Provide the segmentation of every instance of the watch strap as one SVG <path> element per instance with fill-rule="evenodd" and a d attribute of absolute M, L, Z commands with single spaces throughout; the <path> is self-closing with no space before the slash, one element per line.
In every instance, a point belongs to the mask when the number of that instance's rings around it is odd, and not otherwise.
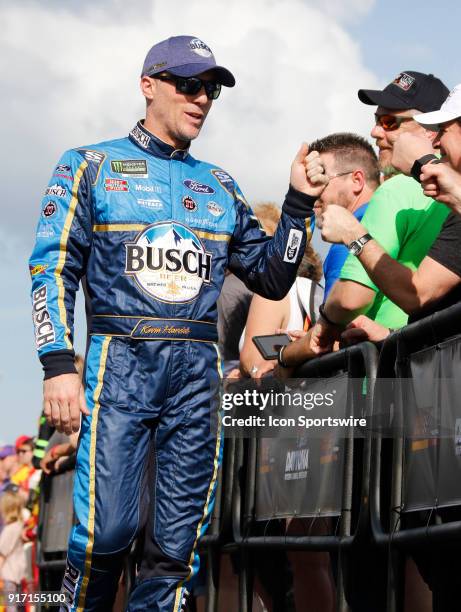
<path fill-rule="evenodd" d="M 357 239 L 352 241 L 347 247 L 349 252 L 357 256 L 362 252 L 363 248 L 369 241 L 373 239 L 370 233 L 367 233 Z"/>
<path fill-rule="evenodd" d="M 423 156 L 416 160 L 415 161 L 410 171 L 411 176 L 420 183 L 420 177 L 422 166 L 432 161 L 438 161 L 437 156 L 431 153 Z"/>

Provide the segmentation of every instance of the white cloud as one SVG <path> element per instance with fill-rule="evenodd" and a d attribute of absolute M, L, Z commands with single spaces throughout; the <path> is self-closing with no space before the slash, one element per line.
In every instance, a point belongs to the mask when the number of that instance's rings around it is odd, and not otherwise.
<path fill-rule="evenodd" d="M 215 52 L 218 62 L 228 66 L 237 77 L 237 87 L 225 90 L 213 108 L 200 138 L 193 146 L 192 154 L 225 167 L 239 182 L 249 200 L 273 199 L 280 202 L 287 188 L 290 163 L 302 140 L 308 141 L 336 130 L 345 130 L 368 134 L 372 110 L 357 102 L 357 88 L 378 86 L 378 80 L 364 67 L 359 47 L 342 24 L 365 14 L 373 0 L 304 0 L 188 0 L 173 0 L 132 2 L 38 2 L 30 1 L 1 3 L 0 65 L 3 95 L 0 101 L 3 223 L 10 237 L 19 236 L 18 257 L 11 257 L 6 276 L 22 278 L 34 231 L 41 194 L 58 156 L 67 148 L 126 135 L 145 107 L 138 89 L 139 74 L 145 54 L 154 42 L 175 34 L 192 34 L 204 39 Z M 22 281 L 10 283 L 9 300 L 19 310 L 29 308 Z M 33 347 L 29 319 L 15 329 L 22 347 Z M 6 395 L 19 394 L 26 392 L 17 386 Z M 14 367 L 12 359 L 4 367 Z M 38 403 L 28 408 L 36 412 Z"/>
<path fill-rule="evenodd" d="M 254 0 L 250 3 L 240 0 L 225 1 L 226 12 L 217 11 L 216 0 L 170 1 L 150 4 L 144 1 L 143 17 L 136 21 L 116 10 L 104 19 L 104 8 L 95 3 L 85 6 L 84 17 L 73 11 L 29 2 L 26 10 L 18 3 L 12 3 L 2 10 L 2 29 L 0 41 L 3 86 L 10 96 L 1 103 L 0 110 L 12 119 L 3 127 L 13 155 L 7 157 L 8 176 L 22 178 L 26 160 L 28 181 L 21 195 L 15 188 L 7 195 L 20 198 L 20 206 L 33 210 L 55 160 L 65 148 L 125 134 L 143 111 L 143 102 L 138 89 L 138 77 L 144 55 L 153 42 L 176 33 L 198 34 L 214 49 L 219 62 L 229 66 L 237 76 L 237 87 L 223 92 L 221 99 L 216 102 L 201 136 L 193 148 L 193 154 L 225 166 L 244 187 L 250 199 L 269 198 L 279 199 L 285 190 L 290 162 L 301 140 L 315 138 L 332 130 L 345 129 L 368 133 L 369 112 L 357 102 L 356 91 L 360 86 L 373 86 L 377 80 L 363 66 L 358 47 L 344 29 L 334 21 L 330 9 L 322 10 L 318 2 Z M 370 0 L 350 0 L 342 4 L 344 10 L 367 9 Z"/>

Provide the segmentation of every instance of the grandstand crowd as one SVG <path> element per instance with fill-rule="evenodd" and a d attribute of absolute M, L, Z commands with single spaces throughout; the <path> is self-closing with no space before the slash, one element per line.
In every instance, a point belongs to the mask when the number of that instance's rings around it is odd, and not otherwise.
<path fill-rule="evenodd" d="M 365 340 L 380 341 L 408 323 L 461 301 L 461 84 L 451 92 L 436 76 L 405 70 L 381 91 L 360 89 L 359 101 L 375 108 L 369 119 L 378 154 L 366 137 L 348 132 L 329 134 L 309 144 L 309 155 L 320 157 L 327 184 L 315 205 L 315 225 L 308 220 L 310 232 L 320 231 L 323 239 L 331 244 L 323 261 L 308 242 L 295 284 L 285 298 L 276 302 L 252 294 L 234 274 L 227 274 L 218 306 L 219 345 L 227 378 L 289 376 L 297 366 L 324 353 Z M 52 430 L 41 416 L 40 431 L 34 436 L 21 436 L 13 443 L 0 447 L 0 577 L 3 593 L 39 590 L 39 579 L 35 559 L 39 513 L 39 491 L 43 479 L 72 466 L 78 445 L 78 433 L 68 437 Z M 331 612 L 335 609 L 333 573 L 326 553 L 315 561 L 306 552 L 304 557 L 290 558 L 291 568 L 298 578 L 294 590 L 294 610 Z M 287 332 L 293 342 L 281 349 L 277 359 L 265 360 L 252 341 L 253 336 Z M 419 607 L 407 609 L 432 610 L 430 589 L 434 590 L 438 582 L 425 571 L 423 581 L 414 567 L 410 570 Z M 274 234 L 281 212 L 273 202 L 254 205 L 254 210 L 267 234 Z M 258 598 L 261 609 L 273 610 L 261 587 Z M 81 374 L 84 360 L 77 358 L 77 368 Z"/>

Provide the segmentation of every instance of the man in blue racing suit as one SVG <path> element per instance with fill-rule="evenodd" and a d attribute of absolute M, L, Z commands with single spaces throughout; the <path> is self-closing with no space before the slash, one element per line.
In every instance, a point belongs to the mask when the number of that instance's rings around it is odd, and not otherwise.
<path fill-rule="evenodd" d="M 146 118 L 135 126 L 128 137 L 73 149 L 61 157 L 43 197 L 35 247 L 30 260 L 35 340 L 45 372 L 44 407 L 48 421 L 66 433 L 78 430 L 82 418 L 75 479 L 74 501 L 77 523 L 71 533 L 63 589 L 69 596 L 68 610 L 111 610 L 125 556 L 135 538 L 140 536 L 143 552 L 136 583 L 130 598 L 128 610 L 179 611 L 198 566 L 197 542 L 206 529 L 212 507 L 221 451 L 221 416 L 215 391 L 220 375 L 220 358 L 217 350 L 216 305 L 227 267 L 246 283 L 250 289 L 272 299 L 281 299 L 292 285 L 306 242 L 305 219 L 313 214 L 313 203 L 327 181 L 317 153 L 308 154 L 307 144 L 302 146 L 292 165 L 290 184 L 276 233 L 271 240 L 263 233 L 234 180 L 221 168 L 195 159 L 189 153 L 190 141 L 197 137 L 213 101 L 223 85 L 231 87 L 236 83 L 230 71 L 217 65 L 209 47 L 196 37 L 176 36 L 154 46 L 145 58 L 140 87 L 146 100 Z M 72 341 L 75 294 L 82 278 L 86 294 L 89 339 L 83 388 L 75 371 Z"/>

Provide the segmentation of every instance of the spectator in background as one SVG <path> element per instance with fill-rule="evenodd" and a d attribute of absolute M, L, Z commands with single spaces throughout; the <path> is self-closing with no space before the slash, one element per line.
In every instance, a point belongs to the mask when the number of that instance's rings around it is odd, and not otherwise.
<path fill-rule="evenodd" d="M 19 487 L 20 491 L 24 494 L 25 501 L 27 501 L 30 489 L 37 485 L 39 473 L 34 479 L 34 475 L 36 471 L 32 464 L 34 445 L 33 439 L 28 436 L 24 435 L 17 438 L 15 445 L 17 457 L 18 467 L 11 477 L 11 482 Z"/>
<path fill-rule="evenodd" d="M 318 316 L 318 307 L 322 300 L 323 289 L 319 282 L 322 276 L 322 266 L 320 258 L 308 243 L 303 258 L 298 270 L 298 274 L 294 284 L 286 297 L 278 301 L 269 300 L 258 295 L 254 295 L 251 304 L 245 329 L 240 341 L 240 371 L 243 376 L 250 376 L 254 378 L 259 378 L 273 370 L 276 364 L 276 360 L 265 360 L 252 341 L 253 336 L 277 333 L 280 328 L 286 329 L 293 333 L 297 330 L 307 330 L 314 324 Z M 264 227 L 264 217 L 261 221 Z"/>
<path fill-rule="evenodd" d="M 387 328 L 399 328 L 407 323 L 408 315 L 383 293 L 367 274 L 358 259 L 366 243 L 373 239 L 394 259 L 415 271 L 424 258 L 439 232 L 448 214 L 445 206 L 425 196 L 417 182 L 411 177 L 399 175 L 386 180 L 374 193 L 362 221 L 367 233 L 347 245 L 350 251 L 340 275 L 321 310 L 321 316 L 310 334 L 284 349 L 280 363 L 284 366 L 296 365 L 316 355 L 330 350 L 347 325 L 359 315 L 365 313 L 372 320 Z M 447 97 L 448 90 L 443 83 L 432 75 L 409 71 L 402 73 L 382 91 L 370 90 L 358 90 L 359 99 L 366 104 L 377 104 L 376 124 L 370 133 L 377 143 L 381 170 L 387 175 L 397 172 L 392 165 L 393 149 L 398 138 L 405 133 L 418 134 L 426 139 L 429 149 L 435 132 L 423 128 L 414 119 L 414 115 L 438 109 Z"/>
<path fill-rule="evenodd" d="M 10 485 L 11 481 L 11 474 L 15 472 L 18 466 L 17 461 L 16 448 L 12 445 L 4 445 L 0 450 L 0 494 Z"/>
<path fill-rule="evenodd" d="M 358 135 L 350 133 L 335 133 L 313 142 L 309 147 L 310 151 L 314 150 L 319 152 L 329 180 L 328 184 L 318 199 L 315 208 L 316 217 L 332 205 L 337 205 L 350 212 L 360 222 L 367 208 L 369 200 L 380 183 L 380 173 L 376 153 L 368 141 Z M 338 278 L 348 254 L 346 246 L 339 244 L 333 244 L 330 248 L 324 262 L 323 269 L 325 286 L 324 295 L 325 301 L 334 283 Z"/>
<path fill-rule="evenodd" d="M 53 445 L 51 445 L 50 449 L 46 451 L 45 455 L 39 464 L 46 475 L 50 475 L 54 472 L 58 472 L 64 459 L 68 459 L 70 457 L 76 452 L 78 443 L 78 432 L 74 432 L 67 437 L 68 441 Z"/>
<path fill-rule="evenodd" d="M 418 268 L 414 271 L 391 258 L 376 240 L 370 240 L 358 257 L 360 262 L 376 285 L 410 316 L 410 322 L 461 301 L 461 216 L 453 211 L 446 219 L 438 236 Z M 457 183 L 461 178 L 461 85 L 457 85 L 439 111 L 414 116 L 415 120 L 436 133 L 433 143 L 429 145 L 426 138 L 413 134 L 402 134 L 394 145 L 393 162 L 407 176 L 411 173 L 416 180 L 420 179 L 420 170 L 424 167 L 425 195 L 442 197 L 449 205 L 451 201 L 447 188 L 454 194 L 453 208 L 457 211 L 456 200 Z M 328 241 L 348 243 L 365 232 L 364 226 L 335 206 L 322 216 L 322 235 Z M 360 329 L 364 335 L 354 332 L 354 339 L 359 341 L 364 339 L 379 340 L 377 328 L 367 329 L 370 323 L 363 317 L 353 325 L 355 329 Z M 431 153 L 433 147 L 442 153 L 442 163 L 438 163 L 438 158 Z M 385 337 L 389 330 L 382 328 L 380 337 Z M 350 339 L 350 331 L 345 336 Z M 438 176 L 442 182 L 439 187 Z"/>
<path fill-rule="evenodd" d="M 0 578 L 3 584 L 2 593 L 7 601 L 7 593 L 19 593 L 21 581 L 24 577 L 26 572 L 26 558 L 24 550 L 22 535 L 23 529 L 23 513 L 24 503 L 23 498 L 18 492 L 6 491 L 0 496 L 0 515 L 4 525 L 3 529 L 0 535 Z M 6 609 L 8 612 L 16 610 L 16 606 L 8 606 L 7 604 Z"/>
<path fill-rule="evenodd" d="M 243 336 L 253 294 L 234 274 L 227 272 L 225 278 L 222 291 L 218 300 L 218 324 L 219 350 L 224 363 L 224 375 L 231 378 L 239 376 L 239 368 L 240 353 L 243 343 Z M 253 211 L 267 235 L 273 236 L 280 218 L 281 210 L 274 202 L 263 202 L 255 205 Z M 308 225 L 308 242 L 311 236 L 310 228 Z"/>
<path fill-rule="evenodd" d="M 410 177 L 399 175 L 386 180 L 373 195 L 362 222 L 367 231 L 392 258 L 413 269 L 417 268 L 431 246 L 448 214 L 446 207 L 424 196 L 418 184 Z M 438 109 L 447 97 L 448 90 L 443 83 L 432 75 L 411 71 L 402 73 L 382 91 L 358 90 L 359 99 L 364 103 L 378 105 L 375 115 L 376 123 L 371 132 L 379 149 L 379 164 L 386 176 L 397 171 L 392 164 L 393 148 L 398 137 L 406 133 L 417 134 L 426 139 L 429 148 L 435 132 L 426 130 L 414 120 L 414 115 Z M 354 319 L 357 315 L 365 313 L 372 319 L 390 328 L 397 328 L 407 323 L 408 315 L 387 297 L 368 276 L 357 258 L 364 244 L 348 243 L 350 253 L 341 272 L 340 279 L 331 292 L 325 304 L 323 321 L 338 323 L 340 327 Z M 359 239 L 368 240 L 362 235 Z"/>

